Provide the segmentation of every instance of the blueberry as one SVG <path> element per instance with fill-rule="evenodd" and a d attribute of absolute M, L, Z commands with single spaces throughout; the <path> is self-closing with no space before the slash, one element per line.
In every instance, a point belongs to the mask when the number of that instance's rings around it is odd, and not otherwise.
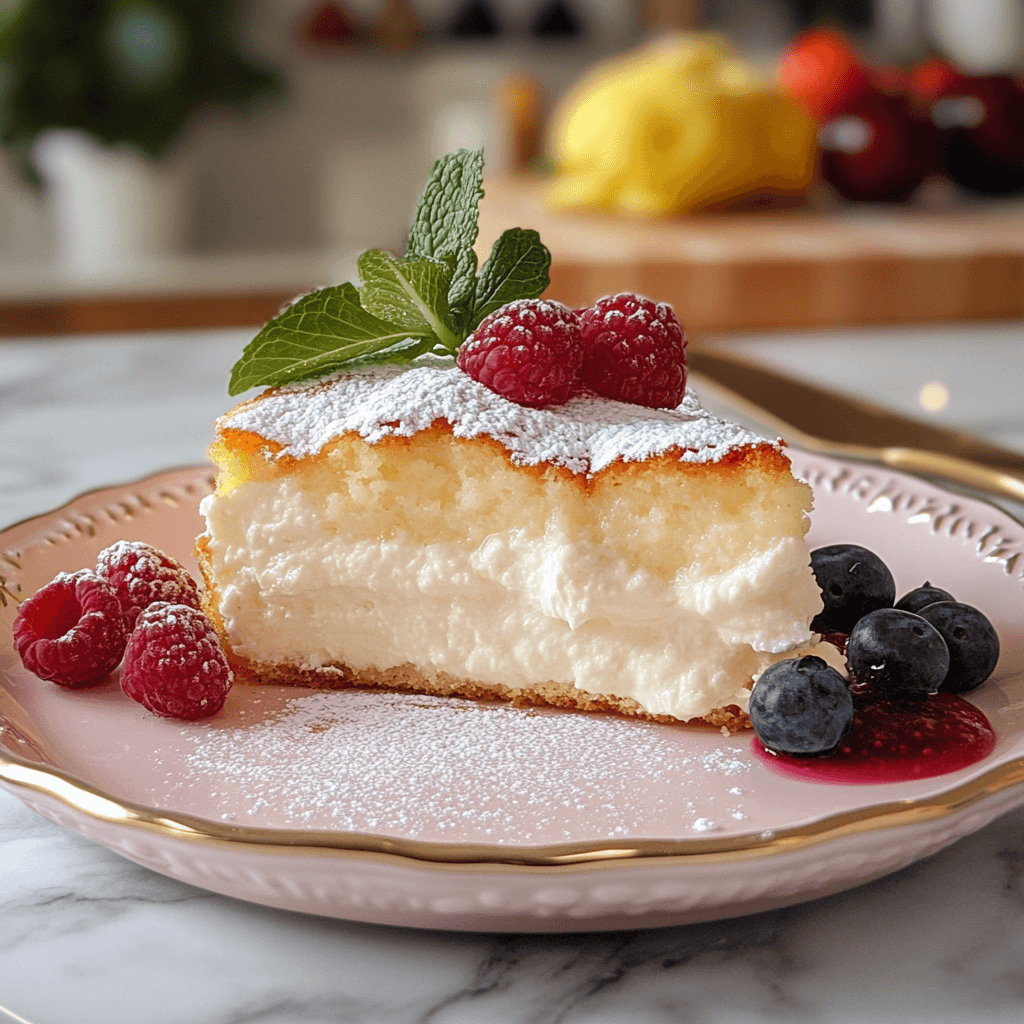
<path fill-rule="evenodd" d="M 951 601 L 941 601 L 925 607 L 919 614 L 937 629 L 947 645 L 950 657 L 948 672 L 940 687 L 942 691 L 962 693 L 975 688 L 988 678 L 996 666 L 1000 651 L 999 638 L 991 622 L 982 612 L 970 605 Z"/>
<path fill-rule="evenodd" d="M 921 610 L 931 604 L 938 602 L 955 601 L 954 597 L 946 591 L 931 585 L 927 580 L 922 586 L 910 591 L 894 604 L 896 608 L 920 615 Z"/>
<path fill-rule="evenodd" d="M 895 583 L 892 575 L 882 560 L 868 549 L 853 544 L 836 544 L 817 549 L 811 553 L 811 567 L 822 594 L 824 608 L 811 623 L 811 628 L 820 632 L 825 630 L 849 633 L 860 618 L 877 608 L 891 607 L 895 599 Z"/>
<path fill-rule="evenodd" d="M 883 608 L 874 611 L 860 619 L 850 633 L 846 652 L 848 669 L 853 677 L 872 684 L 881 694 L 903 697 L 920 697 L 937 692 L 949 668 L 950 654 L 945 642 L 936 628 L 920 615 L 893 608 Z"/>
<path fill-rule="evenodd" d="M 777 662 L 765 670 L 754 685 L 749 702 L 749 717 L 757 735 L 764 746 L 779 753 L 798 755 L 828 754 L 836 750 L 843 736 L 852 725 L 854 712 L 852 697 L 845 678 L 816 655 Z"/>

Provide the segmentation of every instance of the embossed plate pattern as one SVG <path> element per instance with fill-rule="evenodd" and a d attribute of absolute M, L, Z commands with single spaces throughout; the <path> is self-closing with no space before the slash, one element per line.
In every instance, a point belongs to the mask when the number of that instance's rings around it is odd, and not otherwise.
<path fill-rule="evenodd" d="M 711 919 L 776 907 L 848 888 L 926 857 L 1024 800 L 1024 528 L 996 509 L 897 473 L 792 450 L 796 471 L 815 486 L 811 545 L 850 540 L 871 547 L 888 560 L 902 592 L 928 579 L 987 611 L 1000 633 L 1004 652 L 994 677 L 972 697 L 990 716 L 1000 737 L 994 754 L 976 767 L 934 780 L 879 786 L 832 786 L 783 780 L 749 757 L 749 738 L 609 718 L 522 711 L 412 698 L 235 687 L 222 716 L 195 726 L 156 719 L 122 695 L 115 682 L 76 694 L 41 682 L 24 671 L 10 645 L 16 604 L 61 571 L 92 564 L 98 551 L 118 538 L 149 540 L 193 566 L 190 545 L 200 526 L 197 505 L 212 483 L 206 466 L 169 471 L 131 485 L 99 491 L 0 533 L 0 781 L 37 812 L 153 869 L 208 889 L 273 906 L 364 921 L 438 928 L 536 931 L 651 926 Z"/>

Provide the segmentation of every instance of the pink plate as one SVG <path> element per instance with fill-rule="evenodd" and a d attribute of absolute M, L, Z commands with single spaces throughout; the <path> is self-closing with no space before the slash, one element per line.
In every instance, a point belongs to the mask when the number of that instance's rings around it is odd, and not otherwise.
<path fill-rule="evenodd" d="M 898 473 L 791 450 L 796 471 L 816 488 L 811 543 L 858 542 L 876 550 L 892 568 L 900 593 L 929 580 L 984 610 L 999 630 L 1003 653 L 995 674 L 973 697 L 999 733 L 995 752 L 973 768 L 937 778 L 900 784 L 835 786 L 783 779 L 750 754 L 750 737 L 600 716 L 518 709 L 402 695 L 236 686 L 221 716 L 195 725 L 159 719 L 124 697 L 115 680 L 89 691 L 66 691 L 27 674 L 11 647 L 11 625 L 19 602 L 62 571 L 93 565 L 97 552 L 117 539 L 144 539 L 194 567 L 191 546 L 201 527 L 198 504 L 213 482 L 206 466 L 169 471 L 134 484 L 87 494 L 61 509 L 0 533 L 0 781 L 37 812 L 157 871 L 217 892 L 273 906 L 362 921 L 447 929 L 546 931 L 649 926 L 699 921 L 768 909 L 836 892 L 902 867 L 983 826 L 1024 799 L 1024 528 L 997 509 Z"/>

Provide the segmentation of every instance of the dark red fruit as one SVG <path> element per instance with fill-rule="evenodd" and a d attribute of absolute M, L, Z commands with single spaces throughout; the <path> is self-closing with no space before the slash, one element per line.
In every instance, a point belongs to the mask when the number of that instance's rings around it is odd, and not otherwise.
<path fill-rule="evenodd" d="M 581 375 L 583 382 L 603 397 L 654 408 L 676 408 L 684 398 L 687 375 L 686 352 L 687 338 L 671 306 L 631 293 L 603 297 L 581 316 L 584 357 Z"/>
<path fill-rule="evenodd" d="M 951 84 L 931 108 L 933 122 L 943 131 L 943 166 L 946 173 L 965 189 L 983 195 L 1006 195 L 1024 190 L 1024 89 L 1012 76 L 960 77 Z"/>
<path fill-rule="evenodd" d="M 21 605 L 13 626 L 15 647 L 25 667 L 41 678 L 71 688 L 91 686 L 103 681 L 120 662 L 125 649 L 126 635 L 120 603 L 111 585 L 91 570 L 81 570 L 72 574 L 62 573 Z"/>
<path fill-rule="evenodd" d="M 542 299 L 524 299 L 508 303 L 484 319 L 461 348 L 457 357 L 457 365 L 471 377 L 494 392 L 520 405 L 534 407 L 563 404 L 570 398 L 577 383 L 583 356 L 579 319 L 572 310 L 560 303 Z"/>
<path fill-rule="evenodd" d="M 962 76 L 958 70 L 949 62 L 939 57 L 932 57 L 920 63 L 910 72 L 907 91 L 923 108 L 930 109 L 933 103 L 952 89 Z"/>
<path fill-rule="evenodd" d="M 153 603 L 159 601 L 188 605 L 198 609 L 200 602 L 198 587 L 183 566 L 170 556 L 146 543 L 137 541 L 119 541 L 102 551 L 98 557 L 96 572 L 112 585 L 121 603 L 127 633 L 131 632 L 141 611 Z"/>
<path fill-rule="evenodd" d="M 141 613 L 126 647 L 120 685 L 126 694 L 156 714 L 177 719 L 192 720 L 212 715 L 221 710 L 232 682 L 232 675 L 213 625 L 203 613 L 187 605 L 157 602 Z"/>
<path fill-rule="evenodd" d="M 356 32 L 352 19 L 341 5 L 330 0 L 326 0 L 314 7 L 306 16 L 300 27 L 300 35 L 303 41 L 318 46 L 331 46 L 344 44 L 354 39 Z"/>
<path fill-rule="evenodd" d="M 910 71 L 904 68 L 891 65 L 877 65 L 866 70 L 872 87 L 880 92 L 895 95 L 901 95 L 910 94 L 912 77 Z"/>
<path fill-rule="evenodd" d="M 905 98 L 874 91 L 863 95 L 845 107 L 818 130 L 822 175 L 843 198 L 857 201 L 894 202 L 908 199 L 931 173 L 938 170 L 939 158 L 938 134 L 933 124 L 914 109 Z"/>
<path fill-rule="evenodd" d="M 819 124 L 826 121 L 870 89 L 870 78 L 855 48 L 840 32 L 829 28 L 813 28 L 797 36 L 782 56 L 779 68 L 779 81 L 785 91 L 802 105 Z"/>

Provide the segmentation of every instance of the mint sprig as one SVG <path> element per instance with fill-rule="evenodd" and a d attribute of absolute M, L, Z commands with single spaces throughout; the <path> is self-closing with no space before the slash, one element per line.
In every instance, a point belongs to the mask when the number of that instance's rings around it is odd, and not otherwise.
<path fill-rule="evenodd" d="M 455 266 L 448 294 L 449 306 L 458 311 L 472 303 L 477 263 L 474 247 L 478 233 L 478 207 L 482 197 L 483 149 L 474 151 L 460 150 L 437 161 L 432 169 L 413 218 L 407 245 L 407 255 L 411 257 L 455 257 Z"/>
<path fill-rule="evenodd" d="M 365 309 L 375 316 L 404 328 L 417 337 L 432 337 L 446 350 L 454 352 L 460 343 L 451 320 L 448 299 L 452 271 L 450 265 L 430 258 L 402 259 L 394 257 L 379 248 L 364 253 L 357 262 L 360 279 L 364 282 L 359 290 L 359 297 Z"/>
<path fill-rule="evenodd" d="M 359 288 L 348 282 L 307 294 L 266 324 L 246 348 L 230 374 L 229 394 L 237 395 L 255 386 L 276 386 L 315 378 L 349 367 L 371 363 L 409 363 L 426 352 L 452 356 L 484 317 L 511 300 L 537 297 L 548 287 L 551 256 L 535 231 L 514 227 L 500 236 L 478 276 L 474 246 L 477 236 L 483 165 L 483 150 L 459 150 L 440 159 L 434 166 L 414 216 L 406 257 L 396 257 L 377 248 L 364 253 L 358 260 Z"/>

